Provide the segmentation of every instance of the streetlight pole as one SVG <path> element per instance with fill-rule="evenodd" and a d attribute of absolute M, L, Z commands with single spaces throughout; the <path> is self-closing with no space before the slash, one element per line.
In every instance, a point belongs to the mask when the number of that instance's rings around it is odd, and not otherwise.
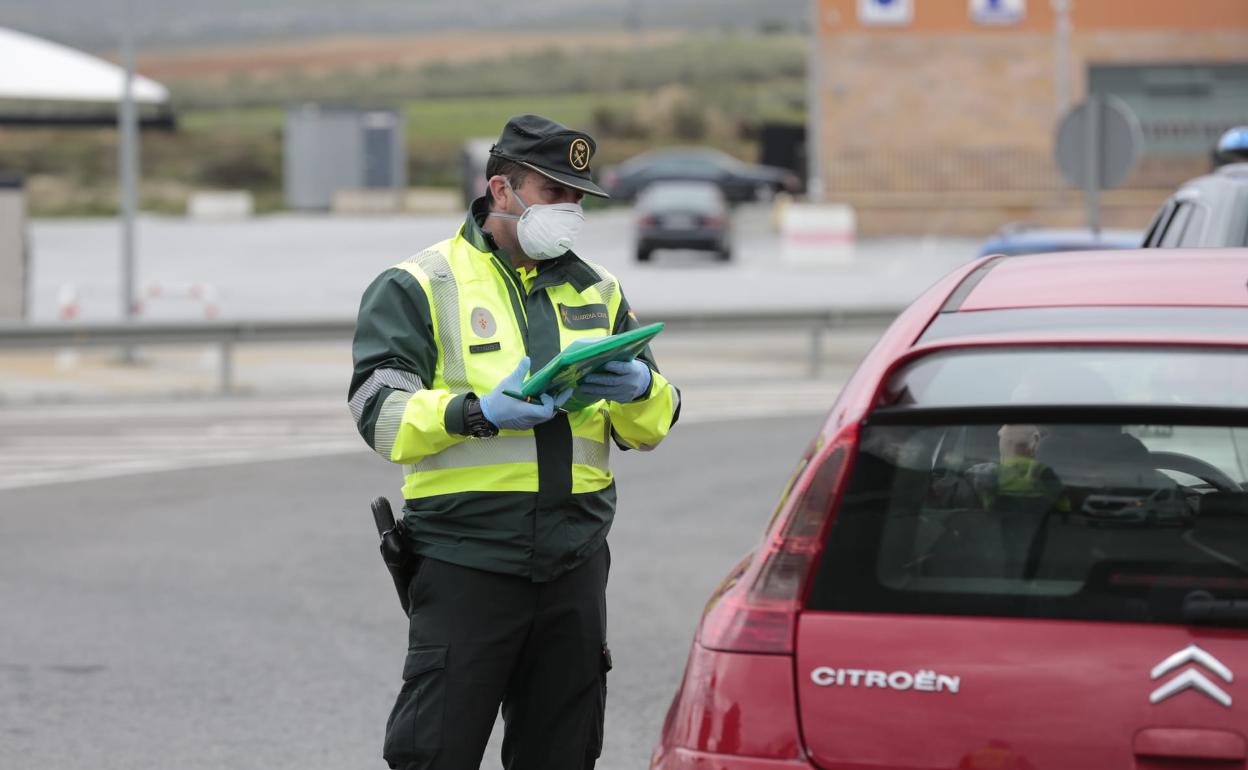
<path fill-rule="evenodd" d="M 121 57 L 125 72 L 118 114 L 118 125 L 120 138 L 118 159 L 120 182 L 121 234 L 121 295 L 123 320 L 132 321 L 136 310 L 135 290 L 135 244 L 134 223 L 137 204 L 138 163 L 136 107 L 133 94 L 135 63 L 135 49 L 133 25 L 132 0 L 122 0 Z M 132 360 L 132 351 L 127 349 L 125 359 Z"/>
<path fill-rule="evenodd" d="M 808 51 L 806 124 L 807 196 L 811 202 L 822 202 L 824 195 L 824 189 L 820 127 L 822 115 L 822 82 L 823 60 L 821 46 L 821 10 L 822 0 L 810 0 L 810 39 Z"/>
<path fill-rule="evenodd" d="M 1069 57 L 1071 31 L 1071 22 L 1070 15 L 1072 0 L 1050 0 L 1055 15 L 1054 62 L 1055 91 L 1057 119 L 1061 120 L 1070 104 Z"/>

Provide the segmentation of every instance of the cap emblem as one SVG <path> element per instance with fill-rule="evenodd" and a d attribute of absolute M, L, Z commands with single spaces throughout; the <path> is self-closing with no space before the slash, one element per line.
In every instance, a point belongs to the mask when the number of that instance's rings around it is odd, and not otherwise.
<path fill-rule="evenodd" d="M 571 167 L 578 171 L 583 171 L 588 168 L 590 160 L 590 148 L 588 142 L 584 139 L 578 137 L 571 143 L 569 153 L 569 159 Z"/>

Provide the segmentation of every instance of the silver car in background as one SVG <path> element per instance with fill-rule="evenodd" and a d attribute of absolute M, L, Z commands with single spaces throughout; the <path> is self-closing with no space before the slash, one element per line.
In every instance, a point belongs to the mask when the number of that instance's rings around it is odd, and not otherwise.
<path fill-rule="evenodd" d="M 711 182 L 689 181 L 654 182 L 644 188 L 638 196 L 635 206 L 637 229 L 636 257 L 639 262 L 649 262 L 654 251 L 660 249 L 684 249 L 714 252 L 718 261 L 728 261 L 731 257 L 731 223 L 729 206 L 719 186 Z"/>
<path fill-rule="evenodd" d="M 1248 247 L 1248 161 L 1221 166 L 1211 173 L 1188 181 L 1161 206 L 1148 229 L 1143 245 L 1147 248 L 1226 247 Z"/>

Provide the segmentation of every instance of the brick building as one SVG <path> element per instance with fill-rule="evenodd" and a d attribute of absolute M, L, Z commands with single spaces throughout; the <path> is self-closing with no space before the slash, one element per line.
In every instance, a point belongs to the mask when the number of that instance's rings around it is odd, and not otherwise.
<path fill-rule="evenodd" d="M 1011 220 L 1050 225 L 1077 225 L 1083 222 L 1082 196 L 1062 180 L 1051 157 L 1056 123 L 1064 107 L 1080 102 L 1090 91 L 1117 95 L 1129 104 L 1139 117 L 1145 140 L 1142 161 L 1123 187 L 1102 195 L 1104 225 L 1143 228 L 1156 205 L 1180 182 L 1207 170 L 1213 141 L 1229 125 L 1248 123 L 1248 0 L 1069 0 L 1069 35 L 1059 35 L 1058 0 L 818 0 L 818 128 L 825 199 L 854 204 L 862 233 L 955 233 L 981 235 Z M 1061 102 L 1061 50 L 1065 50 L 1067 105 Z"/>

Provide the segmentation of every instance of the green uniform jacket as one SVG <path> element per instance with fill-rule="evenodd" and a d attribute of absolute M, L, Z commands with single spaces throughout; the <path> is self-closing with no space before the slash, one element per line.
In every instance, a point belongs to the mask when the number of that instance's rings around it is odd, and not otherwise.
<path fill-rule="evenodd" d="M 547 581 L 579 565 L 603 544 L 613 520 L 616 496 L 609 461 L 611 443 L 625 449 L 651 449 L 665 437 L 679 415 L 679 392 L 659 372 L 648 349 L 640 357 L 652 368 L 652 387 L 639 400 L 626 404 L 604 401 L 555 418 L 529 431 L 502 431 L 498 437 L 481 439 L 464 436 L 462 405 L 467 393 L 487 394 L 528 355 L 534 372 L 575 339 L 618 333 L 639 326 L 613 275 L 571 253 L 542 263 L 527 286 L 481 226 L 488 206 L 478 198 L 458 234 L 383 272 L 363 294 L 353 346 L 354 372 L 348 396 L 352 414 L 365 441 L 385 459 L 404 466 L 404 520 L 418 554 L 469 567 Z"/>

